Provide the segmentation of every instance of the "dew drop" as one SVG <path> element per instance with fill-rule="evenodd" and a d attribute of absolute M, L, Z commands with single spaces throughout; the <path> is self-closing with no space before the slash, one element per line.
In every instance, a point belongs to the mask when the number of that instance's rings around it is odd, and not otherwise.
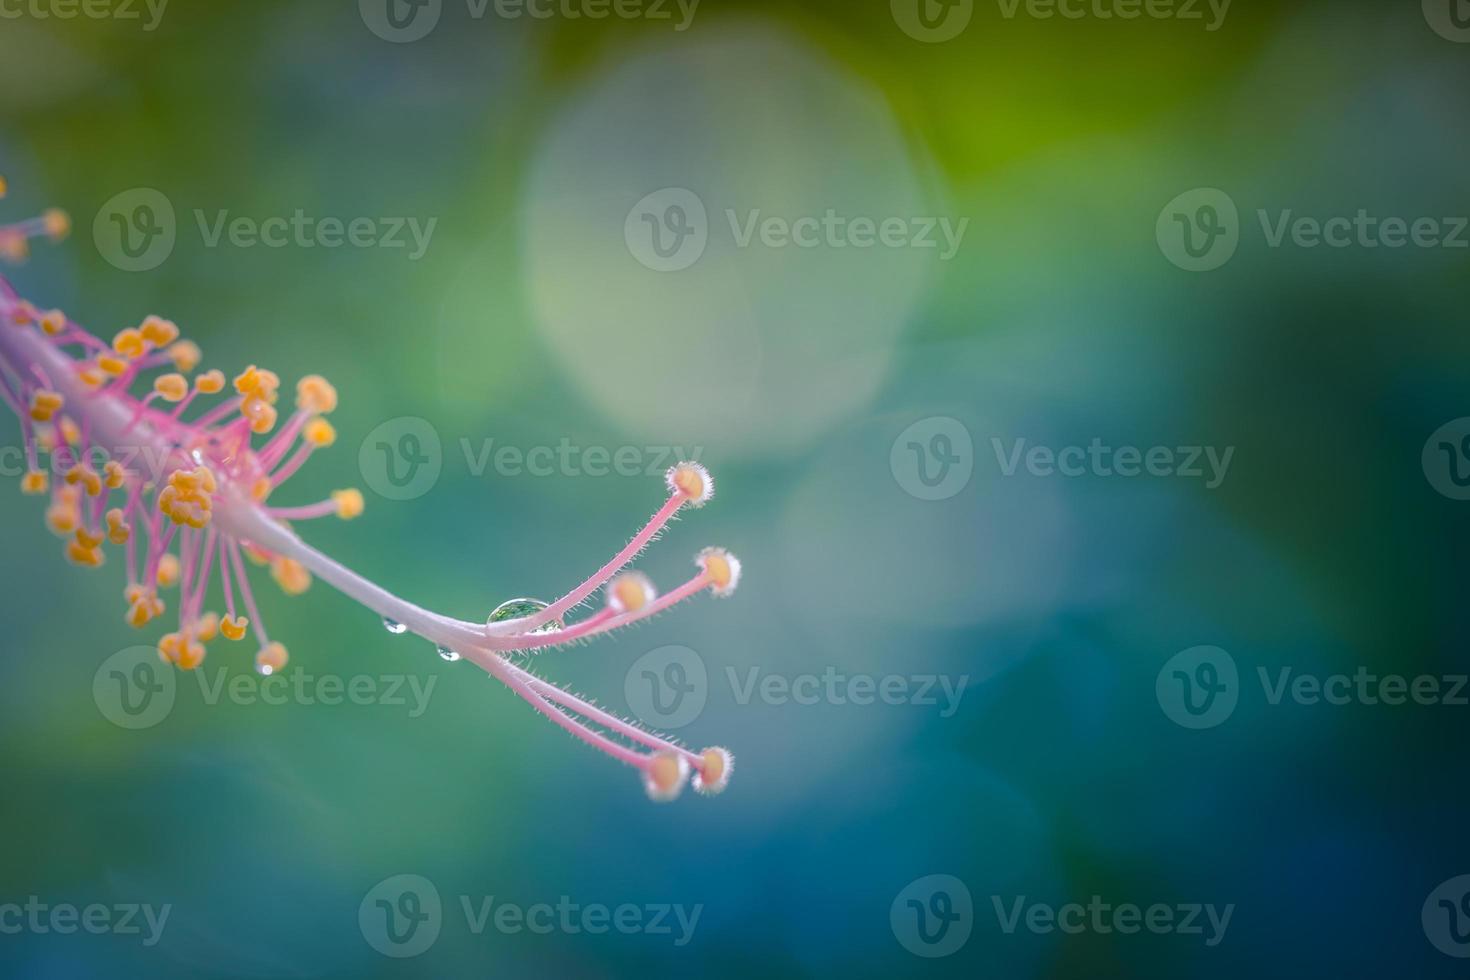
<path fill-rule="evenodd" d="M 440 657 L 447 662 L 454 662 L 462 659 L 461 654 L 449 648 L 440 645 L 437 650 Z"/>
<path fill-rule="evenodd" d="M 407 632 L 407 627 L 403 624 L 389 618 L 384 617 L 382 621 L 383 626 L 388 633 L 395 635 L 402 635 Z"/>
<path fill-rule="evenodd" d="M 499 605 L 488 615 L 487 624 L 493 624 L 509 620 L 523 618 L 539 612 L 547 608 L 549 604 L 541 600 L 529 598 L 520 598 L 507 601 Z M 556 619 L 532 631 L 533 635 L 558 632 L 565 628 L 564 620 Z"/>

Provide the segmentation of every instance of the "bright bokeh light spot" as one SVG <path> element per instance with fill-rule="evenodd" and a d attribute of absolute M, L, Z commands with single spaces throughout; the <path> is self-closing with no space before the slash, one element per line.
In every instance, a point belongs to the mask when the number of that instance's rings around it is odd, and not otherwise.
<path fill-rule="evenodd" d="M 767 454 L 797 449 L 869 401 L 886 373 L 894 342 L 914 313 L 926 281 L 943 267 L 937 248 L 844 246 L 846 232 L 808 231 L 819 245 L 774 247 L 762 241 L 759 223 L 770 218 L 917 219 L 935 215 L 937 205 L 922 192 L 910 152 L 884 100 L 874 88 L 818 51 L 772 30 L 755 27 L 709 40 L 675 38 L 592 77 L 551 128 L 530 168 L 522 214 L 528 293 L 544 337 L 584 395 L 630 433 L 652 439 L 692 438 L 726 453 Z M 739 242 L 755 220 L 757 229 L 746 245 Z"/>

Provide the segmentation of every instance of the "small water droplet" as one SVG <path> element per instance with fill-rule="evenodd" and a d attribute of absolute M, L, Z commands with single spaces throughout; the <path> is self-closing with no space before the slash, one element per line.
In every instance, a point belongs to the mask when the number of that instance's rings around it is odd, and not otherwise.
<path fill-rule="evenodd" d="M 462 659 L 459 653 L 449 648 L 440 645 L 437 650 L 440 657 L 447 662 L 454 662 Z"/>
<path fill-rule="evenodd" d="M 382 621 L 384 627 L 389 634 L 401 635 L 407 632 L 407 627 L 403 624 L 389 618 L 384 617 Z"/>
<path fill-rule="evenodd" d="M 530 616 L 547 608 L 549 603 L 536 599 L 528 598 L 520 598 L 507 601 L 496 607 L 490 614 L 486 624 L 491 624 Z M 532 631 L 535 635 L 558 632 L 565 628 L 564 620 L 556 619 Z"/>

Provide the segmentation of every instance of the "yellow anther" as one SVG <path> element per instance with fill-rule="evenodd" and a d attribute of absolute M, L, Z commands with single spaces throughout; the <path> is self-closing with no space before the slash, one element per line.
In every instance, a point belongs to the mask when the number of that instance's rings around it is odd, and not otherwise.
<path fill-rule="evenodd" d="M 81 517 L 77 491 L 71 487 L 62 487 L 52 504 L 48 508 L 46 514 L 46 524 L 58 536 L 68 536 L 79 526 Z"/>
<path fill-rule="evenodd" d="M 30 407 L 30 415 L 33 420 L 39 422 L 49 422 L 57 411 L 63 407 L 64 400 L 62 395 L 54 391 L 42 389 L 35 392 L 32 396 Z"/>
<path fill-rule="evenodd" d="M 656 591 L 651 581 L 640 572 L 626 572 L 613 579 L 607 590 L 608 602 L 613 611 L 619 614 L 636 612 L 642 609 L 656 598 Z"/>
<path fill-rule="evenodd" d="M 159 560 L 156 573 L 156 582 L 159 587 L 167 588 L 176 585 L 180 576 L 180 565 L 178 557 L 171 553 L 165 553 Z"/>
<path fill-rule="evenodd" d="M 285 647 L 277 642 L 272 642 L 258 652 L 256 658 L 257 669 L 260 673 L 268 675 L 281 671 L 289 661 L 289 656 Z"/>
<path fill-rule="evenodd" d="M 89 496 L 97 496 L 101 494 L 103 486 L 100 476 L 86 464 L 77 464 L 67 471 L 64 478 L 69 485 L 82 485 Z"/>
<path fill-rule="evenodd" d="M 120 462 L 113 460 L 108 460 L 104 467 L 104 483 L 110 489 L 119 489 L 126 483 L 126 471 Z"/>
<path fill-rule="evenodd" d="M 172 632 L 166 634 L 159 639 L 157 647 L 161 657 L 167 662 L 176 663 L 183 645 L 183 639 L 179 633 Z"/>
<path fill-rule="evenodd" d="M 325 418 L 315 418 L 304 427 L 303 434 L 304 440 L 316 448 L 325 448 L 332 445 L 336 441 L 337 435 L 335 428 Z"/>
<path fill-rule="evenodd" d="M 710 747 L 701 751 L 699 765 L 693 781 L 695 791 L 704 795 L 714 795 L 723 791 L 728 784 L 734 765 L 733 757 L 728 750 L 718 747 Z"/>
<path fill-rule="evenodd" d="M 62 311 L 52 309 L 41 316 L 39 321 L 41 328 L 46 335 L 55 336 L 65 331 L 68 321 L 66 316 Z"/>
<path fill-rule="evenodd" d="M 86 567 L 99 568 L 106 560 L 99 547 L 85 547 L 80 541 L 74 540 L 68 543 L 66 550 L 66 557 L 76 564 Z"/>
<path fill-rule="evenodd" d="M 354 488 L 335 490 L 331 496 L 337 507 L 337 517 L 346 520 L 354 519 L 364 512 L 364 499 L 361 492 Z"/>
<path fill-rule="evenodd" d="M 3 198 L 8 192 L 8 184 L 6 180 L 3 176 L 0 176 L 0 198 Z"/>
<path fill-rule="evenodd" d="M 38 447 L 48 453 L 56 450 L 59 444 L 58 435 L 54 428 L 38 424 L 35 436 Z"/>
<path fill-rule="evenodd" d="M 243 616 L 237 618 L 227 615 L 220 621 L 219 631 L 227 640 L 238 641 L 244 638 L 248 629 L 249 619 Z"/>
<path fill-rule="evenodd" d="M 97 364 L 86 362 L 80 362 L 77 367 L 78 378 L 86 385 L 93 388 L 99 387 L 106 381 L 107 376 Z"/>
<path fill-rule="evenodd" d="M 249 420 L 251 431 L 257 434 L 263 434 L 268 432 L 274 427 L 277 420 L 277 411 L 270 403 L 249 396 L 241 406 L 241 412 Z"/>
<path fill-rule="evenodd" d="M 131 585 L 124 591 L 130 606 L 125 616 L 125 621 L 135 628 L 140 628 L 164 612 L 166 606 L 151 589 L 147 589 L 140 585 Z"/>
<path fill-rule="evenodd" d="M 199 640 L 204 643 L 211 643 L 219 633 L 220 619 L 217 613 L 211 612 L 206 612 L 195 623 L 195 632 Z"/>
<path fill-rule="evenodd" d="M 120 355 L 130 360 L 135 360 L 143 356 L 146 351 L 146 343 L 142 334 L 138 329 L 129 328 L 118 332 L 113 341 L 113 349 Z"/>
<path fill-rule="evenodd" d="M 194 670 L 203 662 L 206 656 L 206 651 L 204 645 L 191 637 L 186 636 L 182 640 L 175 663 L 181 670 Z"/>
<path fill-rule="evenodd" d="M 183 524 L 198 529 L 205 527 L 210 521 L 212 513 L 212 495 L 217 489 L 217 483 L 211 470 L 203 465 L 189 471 L 176 469 L 169 477 L 168 484 L 158 494 L 158 506 L 161 512 L 178 524 Z"/>
<path fill-rule="evenodd" d="M 88 495 L 94 497 L 101 496 L 104 485 L 101 476 L 92 470 L 88 469 L 84 476 L 84 487 Z"/>
<path fill-rule="evenodd" d="M 277 556 L 270 564 L 271 575 L 282 590 L 289 595 L 300 595 L 308 590 L 312 582 L 312 577 L 305 567 L 295 560 Z"/>
<path fill-rule="evenodd" d="M 75 539 L 77 543 L 85 549 L 90 550 L 100 547 L 105 537 L 103 534 L 93 534 L 83 527 L 79 527 L 75 532 Z"/>
<path fill-rule="evenodd" d="M 188 340 L 180 340 L 169 347 L 166 352 L 177 370 L 187 374 L 193 371 L 202 358 L 202 353 L 197 344 Z"/>
<path fill-rule="evenodd" d="M 24 326 L 35 322 L 38 315 L 36 308 L 28 301 L 22 300 L 12 309 L 10 321 L 17 326 Z"/>
<path fill-rule="evenodd" d="M 98 356 L 97 367 L 107 374 L 114 376 L 119 376 L 125 373 L 128 367 L 127 363 L 124 359 L 110 354 Z"/>
<path fill-rule="evenodd" d="M 149 315 L 144 321 L 139 330 L 143 339 L 159 348 L 163 348 L 177 340 L 179 336 L 179 329 L 174 323 L 156 316 Z"/>
<path fill-rule="evenodd" d="M 651 798 L 662 803 L 674 799 L 680 792 L 688 775 L 688 764 L 684 757 L 670 751 L 656 753 L 649 761 L 644 773 L 645 788 Z"/>
<path fill-rule="evenodd" d="M 696 563 L 702 570 L 709 583 L 712 594 L 719 597 L 724 597 L 733 593 L 738 585 L 741 572 L 741 565 L 738 559 L 727 551 L 720 548 L 706 548 L 696 557 Z"/>
<path fill-rule="evenodd" d="M 297 387 L 297 407 L 303 410 L 320 414 L 331 413 L 337 407 L 338 397 L 335 388 L 320 375 L 308 375 L 299 381 Z"/>
<path fill-rule="evenodd" d="M 280 378 L 273 372 L 250 365 L 234 379 L 234 387 L 238 393 L 249 398 L 255 398 L 272 405 L 276 402 Z"/>
<path fill-rule="evenodd" d="M 10 232 L 0 232 L 0 257 L 14 263 L 23 262 L 29 255 L 29 246 L 28 241 L 24 235 Z"/>
<path fill-rule="evenodd" d="M 268 498 L 273 488 L 271 481 L 268 477 L 262 476 L 255 480 L 252 485 L 251 492 L 252 498 L 258 502 L 263 502 Z"/>
<path fill-rule="evenodd" d="M 43 494 L 49 489 L 49 481 L 47 472 L 37 470 L 31 470 L 22 477 L 21 488 L 23 493 L 29 495 L 38 495 Z"/>
<path fill-rule="evenodd" d="M 63 417 L 59 423 L 59 430 L 62 437 L 66 443 L 73 445 L 78 445 L 81 440 L 81 431 L 77 424 L 69 417 Z"/>
<path fill-rule="evenodd" d="M 107 538 L 112 544 L 119 545 L 127 544 L 131 535 L 131 527 L 125 522 L 123 511 L 119 508 L 114 508 L 107 511 L 105 517 L 107 524 Z"/>
<path fill-rule="evenodd" d="M 706 468 L 696 462 L 682 462 L 667 470 L 666 483 L 671 492 L 682 497 L 688 506 L 701 507 L 712 498 L 714 491 L 714 482 Z"/>
<path fill-rule="evenodd" d="M 189 384 L 187 380 L 182 374 L 170 373 L 157 377 L 154 382 L 154 391 L 166 401 L 173 403 L 178 403 L 188 396 Z"/>
<path fill-rule="evenodd" d="M 224 374 L 216 368 L 199 375 L 195 380 L 195 387 L 201 394 L 217 394 L 223 390 L 226 382 Z"/>
<path fill-rule="evenodd" d="M 41 217 L 46 234 L 53 240 L 59 240 L 67 236 L 71 229 L 71 220 L 68 214 L 62 210 L 54 208 L 45 211 Z"/>

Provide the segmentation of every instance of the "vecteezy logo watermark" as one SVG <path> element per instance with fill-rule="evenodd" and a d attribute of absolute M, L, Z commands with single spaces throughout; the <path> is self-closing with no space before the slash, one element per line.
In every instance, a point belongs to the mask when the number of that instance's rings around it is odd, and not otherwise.
<path fill-rule="evenodd" d="M 692 266 L 703 254 L 708 244 L 709 222 L 703 201 L 694 192 L 684 188 L 671 187 L 655 191 L 641 198 L 629 212 L 625 220 L 624 232 L 625 244 L 635 259 L 649 269 L 660 272 L 677 272 Z"/>
<path fill-rule="evenodd" d="M 359 468 L 368 487 L 384 498 L 399 501 L 415 499 L 429 492 L 437 482 L 442 471 L 443 457 L 442 445 L 437 430 L 427 420 L 417 417 L 398 417 L 382 423 L 369 432 L 359 448 Z"/>
<path fill-rule="evenodd" d="M 157 649 L 150 646 L 133 646 L 111 655 L 100 665 L 93 678 L 93 700 L 103 717 L 119 727 L 132 730 L 146 729 L 157 725 L 171 713 L 176 695 L 176 672 L 162 664 Z"/>
<path fill-rule="evenodd" d="M 1295 214 L 1292 209 L 1271 210 L 1259 208 L 1256 215 L 1265 245 L 1272 250 L 1289 246 L 1307 250 L 1323 247 L 1334 249 L 1394 250 L 1406 247 L 1456 249 L 1470 248 L 1470 216 L 1420 216 L 1412 218 L 1376 215 L 1361 207 L 1352 216 L 1336 215 L 1323 218 Z M 1156 233 L 1161 251 L 1174 264 L 1189 271 L 1210 271 L 1223 265 L 1234 255 L 1242 232 L 1238 212 L 1232 198 L 1215 188 L 1202 188 L 1184 193 L 1166 205 L 1157 222 Z"/>
<path fill-rule="evenodd" d="M 1110 904 L 1094 894 L 1086 905 L 1075 902 L 1054 906 L 1040 902 L 1028 902 L 1024 895 L 1011 899 L 992 894 L 991 902 L 1001 930 L 1009 936 L 1022 928 L 1031 933 L 1046 934 L 1057 931 L 1070 935 L 1089 933 L 1104 935 L 1115 933 L 1127 935 L 1145 932 L 1156 935 L 1202 936 L 1206 947 L 1215 947 L 1223 940 L 1236 907 L 1233 902 L 1219 909 L 1213 904 L 1187 903 L 1172 904 L 1156 903 L 1144 907 L 1133 903 Z"/>
<path fill-rule="evenodd" d="M 1188 22 L 1202 21 L 1207 32 L 1218 31 L 1223 24 L 1232 0 L 995 0 L 1001 18 L 1010 21 L 1022 16 L 1038 20 L 1064 19 L 1069 20 L 1130 21 L 1142 18 Z M 953 39 L 966 29 L 973 15 L 973 0 L 889 0 L 894 21 L 907 34 L 920 42 L 937 43 Z"/>
<path fill-rule="evenodd" d="M 612 17 L 625 20 L 642 20 L 671 23 L 674 31 L 683 32 L 691 26 L 701 0 L 465 0 L 468 16 L 477 22 L 490 13 L 503 20 L 602 20 Z M 378 38 L 395 43 L 407 43 L 424 38 L 437 26 L 442 12 L 442 0 L 359 0 L 359 10 L 365 24 Z"/>
<path fill-rule="evenodd" d="M 1426 899 L 1421 910 L 1421 921 L 1426 936 L 1436 949 L 1448 956 L 1459 958 L 1470 958 L 1470 874 L 1453 877 L 1437 886 Z"/>
<path fill-rule="evenodd" d="M 922 958 L 942 958 L 959 951 L 969 939 L 974 923 L 972 897 L 964 882 L 952 875 L 934 874 L 916 879 L 900 891 L 890 906 L 890 926 L 896 939 L 909 952 Z"/>
<path fill-rule="evenodd" d="M 1453 500 L 1470 500 L 1470 417 L 1463 417 L 1446 423 L 1433 433 L 1424 445 L 1421 460 L 1424 473 L 1431 486 L 1442 495 Z"/>
<path fill-rule="evenodd" d="M 1028 474 L 1041 478 L 1057 475 L 1070 478 L 1086 476 L 1131 478 L 1143 476 L 1205 479 L 1205 489 L 1216 490 L 1225 481 L 1236 447 L 1193 446 L 1113 447 L 1094 437 L 1087 447 L 1074 445 L 1057 448 L 1041 445 L 1027 446 L 1027 439 L 1016 439 L 1008 449 L 1001 438 L 992 437 L 992 448 L 1002 475 L 1008 477 L 1015 476 L 1023 463 Z"/>
<path fill-rule="evenodd" d="M 437 226 L 438 218 L 396 217 L 357 217 L 345 220 L 337 217 L 314 217 L 298 207 L 288 216 L 275 216 L 259 219 L 247 216 L 232 216 L 228 209 L 216 209 L 212 214 L 198 208 L 191 212 L 203 247 L 213 249 L 225 245 L 236 248 L 338 248 L 406 250 L 409 261 L 416 261 L 426 254 Z M 171 200 L 154 188 L 134 188 L 114 196 L 99 209 L 93 224 L 94 240 L 101 255 L 114 266 L 130 273 L 158 268 L 172 253 L 178 237 L 178 224 Z"/>
<path fill-rule="evenodd" d="M 93 239 L 102 257 L 116 268 L 128 272 L 140 272 L 156 268 L 169 257 L 175 247 L 177 227 L 174 209 L 168 198 L 155 188 L 140 187 L 121 192 L 102 205 L 93 221 Z"/>
<path fill-rule="evenodd" d="M 142 946 L 153 947 L 159 942 L 173 907 L 168 902 L 156 908 L 152 904 L 128 903 L 109 904 L 95 903 L 79 906 L 68 903 L 51 904 L 42 901 L 39 896 L 30 895 L 24 905 L 14 902 L 0 903 L 0 935 L 17 935 L 23 933 L 69 935 L 82 931 L 95 935 L 142 936 Z"/>
<path fill-rule="evenodd" d="M 1187 271 L 1200 272 L 1219 268 L 1232 258 L 1239 244 L 1240 226 L 1238 212 L 1233 201 L 1225 192 L 1215 188 L 1198 188 L 1180 194 L 1164 206 L 1156 222 L 1156 240 L 1161 251 L 1170 262 Z"/>
<path fill-rule="evenodd" d="M 201 700 L 207 707 L 227 703 L 239 706 L 369 706 L 405 710 L 411 719 L 425 714 L 438 679 L 437 675 L 367 674 L 344 676 L 332 674 L 316 675 L 302 669 L 262 676 L 252 672 L 243 673 L 224 667 L 201 667 L 189 674 L 197 683 Z M 93 677 L 93 697 L 101 715 L 120 727 L 134 730 L 154 727 L 169 716 L 176 705 L 178 672 L 164 665 L 154 647 L 136 646 L 120 651 L 105 660 Z"/>
<path fill-rule="evenodd" d="M 940 43 L 955 38 L 968 27 L 974 12 L 974 0 L 890 0 L 891 12 L 895 22 L 905 33 L 916 40 L 926 43 Z"/>
<path fill-rule="evenodd" d="M 733 245 L 740 250 L 758 246 L 775 250 L 788 249 L 937 249 L 940 261 L 949 261 L 958 251 L 970 221 L 962 217 L 957 223 L 946 217 L 878 217 L 845 215 L 829 207 L 822 215 L 765 215 L 759 207 L 742 212 L 728 207 L 724 212 Z M 708 245 L 711 229 L 705 204 L 694 192 L 684 188 L 665 188 L 640 198 L 625 218 L 624 239 L 631 255 L 644 266 L 658 272 L 682 271 L 698 261 Z"/>
<path fill-rule="evenodd" d="M 419 40 L 428 35 L 437 25 L 442 13 L 442 0 L 359 0 L 359 10 L 361 18 L 370 31 L 380 38 L 393 43 L 407 43 Z"/>
<path fill-rule="evenodd" d="M 974 451 L 971 434 L 964 424 L 954 418 L 937 416 L 915 422 L 900 433 L 892 445 L 890 453 L 890 469 L 895 480 L 904 491 L 921 500 L 936 501 L 953 497 L 967 486 L 973 473 Z"/>
<path fill-rule="evenodd" d="M 143 32 L 151 32 L 157 28 L 170 0 L 0 0 L 0 19 L 70 20 L 79 17 L 94 20 L 138 21 L 147 18 L 142 27 Z"/>
<path fill-rule="evenodd" d="M 697 652 L 685 646 L 669 645 L 652 650 L 636 660 L 626 673 L 624 691 L 629 709 L 644 722 L 662 729 L 674 729 L 688 725 L 700 716 L 706 704 L 709 691 L 708 673 L 704 662 Z"/>
<path fill-rule="evenodd" d="M 690 906 L 670 903 L 623 904 L 581 903 L 564 894 L 555 901 L 526 904 L 505 901 L 494 895 L 459 895 L 456 903 L 468 933 L 479 936 L 491 929 L 502 935 L 605 934 L 609 932 L 672 938 L 673 946 L 681 948 L 691 942 L 704 909 L 703 903 Z M 402 874 L 385 879 L 370 890 L 359 906 L 359 925 L 365 940 L 377 951 L 395 959 L 421 955 L 437 941 L 446 922 L 446 913 L 437 887 L 422 875 Z"/>
<path fill-rule="evenodd" d="M 1458 43 L 1470 43 L 1470 3 L 1465 0 L 1423 0 L 1423 10 L 1426 21 L 1437 34 L 1450 41 Z"/>
<path fill-rule="evenodd" d="M 863 673 L 849 673 L 829 664 L 820 673 L 810 672 L 793 675 L 771 673 L 756 665 L 743 670 L 726 666 L 723 676 L 733 702 L 742 707 L 756 701 L 769 706 L 870 706 L 875 704 L 939 708 L 939 717 L 950 719 L 957 711 L 970 679 L 968 674 L 957 677 L 928 673 L 875 675 Z M 682 728 L 697 719 L 709 701 L 711 679 L 702 656 L 685 646 L 664 646 L 645 654 L 632 664 L 625 676 L 625 695 L 629 709 L 646 724 L 663 729 Z"/>
<path fill-rule="evenodd" d="M 360 930 L 368 944 L 383 955 L 395 958 L 408 958 L 420 955 L 431 947 L 439 936 L 443 922 L 443 909 L 439 892 L 432 882 L 420 875 L 400 874 L 381 881 L 367 893 L 360 904 L 358 918 Z"/>
<path fill-rule="evenodd" d="M 1212 646 L 1198 646 L 1180 652 L 1168 660 L 1158 673 L 1156 680 L 1156 698 L 1165 715 L 1183 727 L 1191 729 L 1208 729 L 1223 723 L 1235 710 L 1240 694 L 1238 672 L 1233 658 L 1221 648 Z"/>
<path fill-rule="evenodd" d="M 1290 665 L 1272 669 L 1259 665 L 1255 672 L 1266 706 L 1277 707 L 1288 701 L 1299 706 L 1429 706 L 1470 707 L 1470 675 L 1457 674 L 1431 675 L 1376 674 L 1360 664 L 1354 672 L 1323 675 L 1299 673 Z M 1214 727 L 1226 720 L 1235 709 L 1243 690 L 1233 658 L 1221 648 L 1204 646 L 1189 649 L 1172 657 L 1159 672 L 1155 688 L 1163 712 L 1180 726 L 1197 729 Z"/>

